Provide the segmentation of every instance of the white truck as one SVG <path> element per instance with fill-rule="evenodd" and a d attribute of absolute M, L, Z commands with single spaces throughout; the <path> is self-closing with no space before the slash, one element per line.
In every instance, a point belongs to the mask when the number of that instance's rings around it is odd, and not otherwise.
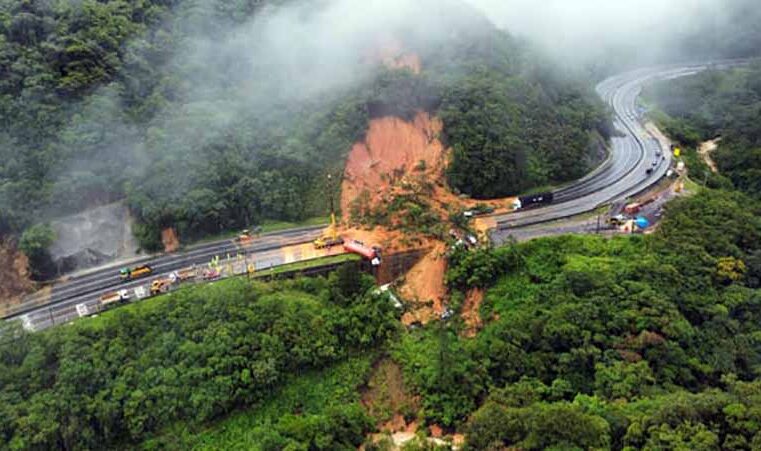
<path fill-rule="evenodd" d="M 130 297 L 129 293 L 127 289 L 123 289 L 113 292 L 107 293 L 101 296 L 100 301 L 101 306 L 103 309 L 108 308 L 118 303 L 128 301 Z"/>

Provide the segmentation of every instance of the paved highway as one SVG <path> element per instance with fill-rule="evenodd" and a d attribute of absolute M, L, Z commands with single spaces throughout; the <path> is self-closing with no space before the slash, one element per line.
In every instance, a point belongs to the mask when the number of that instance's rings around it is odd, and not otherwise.
<path fill-rule="evenodd" d="M 612 201 L 626 198 L 642 191 L 662 178 L 671 166 L 671 152 L 667 149 L 662 149 L 657 140 L 646 131 L 637 108 L 636 101 L 644 85 L 655 81 L 692 75 L 708 68 L 705 64 L 678 67 L 668 66 L 637 70 L 607 79 L 597 86 L 597 92 L 613 111 L 615 128 L 621 133 L 611 139 L 611 151 L 608 159 L 598 168 L 584 178 L 554 192 L 555 199 L 553 204 L 540 208 L 514 212 L 496 216 L 497 229 L 494 234 L 502 239 L 513 229 L 569 217 L 588 212 Z M 646 173 L 649 168 L 653 169 L 651 174 Z"/>
<path fill-rule="evenodd" d="M 597 86 L 597 92 L 613 110 L 615 126 L 621 135 L 612 138 L 612 148 L 609 158 L 599 167 L 583 178 L 555 192 L 555 203 L 539 209 L 520 211 L 496 216 L 497 234 L 503 239 L 513 229 L 560 219 L 591 211 L 613 200 L 625 198 L 643 190 L 663 177 L 671 164 L 671 156 L 667 149 L 661 149 L 657 141 L 645 131 L 636 107 L 636 100 L 645 84 L 658 80 L 686 76 L 706 69 L 707 65 L 690 65 L 642 69 L 607 79 Z M 52 289 L 29 296 L 21 306 L 4 314 L 5 317 L 20 318 L 28 329 L 38 330 L 78 318 L 77 303 L 95 307 L 101 294 L 123 288 L 133 289 L 157 277 L 191 265 L 204 265 L 215 256 L 238 253 L 241 249 L 229 240 L 197 246 L 180 253 L 147 257 L 133 261 L 131 265 L 148 263 L 155 269 L 151 278 L 123 284 L 119 279 L 118 270 L 123 264 L 109 266 L 74 276 L 56 285 Z M 278 265 L 284 263 L 281 250 L 288 246 L 310 242 L 320 234 L 321 226 L 280 232 L 262 237 L 243 249 L 256 264 L 258 268 Z M 652 167 L 654 171 L 649 176 L 645 171 Z"/>
<path fill-rule="evenodd" d="M 229 255 L 246 254 L 250 262 L 255 262 L 256 268 L 267 268 L 285 263 L 285 258 L 281 250 L 286 247 L 310 242 L 317 238 L 324 226 L 317 226 L 283 231 L 266 235 L 254 240 L 248 246 L 239 246 L 231 240 L 222 240 L 192 247 L 181 253 L 145 257 L 131 261 L 129 266 L 149 263 L 155 272 L 149 277 L 126 283 L 122 282 L 119 276 L 119 268 L 126 266 L 124 262 L 99 268 L 76 276 L 25 298 L 23 303 L 13 310 L 6 313 L 7 317 L 20 318 L 28 329 L 38 330 L 79 317 L 76 304 L 96 305 L 102 294 L 121 289 L 133 290 L 161 276 L 167 276 L 174 271 L 194 265 L 206 266 L 215 256 L 224 259 Z"/>

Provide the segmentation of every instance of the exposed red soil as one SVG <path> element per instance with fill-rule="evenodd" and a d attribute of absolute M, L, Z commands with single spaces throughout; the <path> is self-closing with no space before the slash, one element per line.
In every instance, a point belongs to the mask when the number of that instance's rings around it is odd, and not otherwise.
<path fill-rule="evenodd" d="M 355 143 L 348 156 L 342 183 L 341 206 L 345 224 L 350 223 L 352 206 L 360 202 L 374 211 L 385 208 L 393 198 L 427 184 L 424 197 L 437 217 L 446 222 L 451 211 L 473 208 L 478 203 L 490 205 L 498 212 L 507 211 L 514 198 L 481 202 L 463 198 L 455 194 L 447 184 L 445 173 L 451 151 L 442 144 L 443 121 L 420 110 L 410 122 L 397 117 L 382 117 L 371 120 L 364 141 Z M 447 290 L 443 280 L 446 271 L 445 244 L 421 235 L 413 236 L 376 226 L 372 231 L 356 229 L 341 230 L 346 238 L 361 240 L 368 244 L 381 246 L 386 253 L 423 248 L 433 249 L 406 274 L 400 294 L 415 307 L 404 315 L 403 322 L 409 324 L 418 321 L 425 323 L 441 314 L 447 300 Z M 368 58 L 375 63 L 380 62 L 391 68 L 406 68 L 418 74 L 422 69 L 420 58 L 416 55 L 405 51 L 401 41 L 385 35 Z M 480 218 L 473 222 L 473 228 L 482 234 L 495 225 L 489 218 Z"/>
<path fill-rule="evenodd" d="M 434 184 L 434 192 L 430 199 L 444 212 L 448 206 L 467 208 L 472 208 L 478 203 L 488 204 L 499 210 L 506 211 L 514 198 L 500 199 L 480 202 L 470 199 L 463 199 L 454 194 L 447 184 L 444 172 L 448 162 L 449 149 L 445 148 L 440 139 L 444 127 L 441 120 L 422 111 L 417 113 L 413 121 L 408 121 L 395 117 L 383 117 L 371 121 L 365 140 L 354 145 L 348 156 L 342 187 L 341 206 L 345 216 L 349 214 L 351 203 L 365 191 L 369 194 L 371 205 L 383 204 L 393 193 L 397 181 L 404 180 L 422 179 Z M 489 219 L 482 219 L 483 223 Z"/>
<path fill-rule="evenodd" d="M 414 53 L 406 51 L 403 44 L 400 40 L 390 36 L 383 36 L 368 56 L 368 60 L 372 63 L 380 63 L 391 69 L 407 69 L 411 71 L 415 74 L 420 74 L 422 68 L 422 64 L 418 55 Z"/>
<path fill-rule="evenodd" d="M 467 327 L 464 334 L 469 337 L 474 337 L 478 331 L 482 326 L 482 322 L 480 314 L 480 307 L 484 298 L 484 290 L 480 289 L 472 289 L 467 293 L 465 302 L 462 309 L 462 316 Z"/>
<path fill-rule="evenodd" d="M 385 117 L 372 120 L 364 142 L 356 143 L 348 156 L 342 188 L 341 207 L 345 214 L 349 212 L 351 203 L 365 190 L 369 191 L 371 204 L 377 204 L 392 185 L 391 180 L 395 173 L 399 176 L 410 175 L 422 160 L 426 167 L 425 173 L 436 174 L 444 167 L 446 157 L 443 144 L 437 139 L 443 128 L 441 120 L 430 117 L 427 113 L 419 112 L 412 123 L 396 117 Z"/>
<path fill-rule="evenodd" d="M 424 324 L 444 313 L 445 303 L 448 298 L 447 289 L 444 282 L 447 265 L 446 258 L 443 254 L 445 249 L 444 243 L 436 243 L 433 249 L 411 269 L 405 277 L 405 281 L 399 290 L 399 294 L 406 300 L 414 304 L 416 308 L 405 313 L 402 318 L 402 322 L 407 325 L 417 322 Z"/>
<path fill-rule="evenodd" d="M 24 254 L 17 250 L 13 242 L 8 240 L 0 242 L 0 276 L 0 311 L 8 307 L 19 303 L 24 294 L 30 293 L 34 289 L 35 285 L 31 280 L 28 268 L 28 259 Z"/>
<path fill-rule="evenodd" d="M 450 209 L 465 209 L 474 207 L 477 201 L 461 198 L 454 194 L 446 183 L 445 173 L 449 152 L 439 139 L 444 127 L 441 120 L 424 112 L 419 112 L 411 122 L 395 117 L 383 117 L 371 121 L 365 140 L 354 145 L 348 157 L 342 185 L 341 205 L 345 220 L 348 224 L 352 205 L 361 196 L 366 196 L 370 208 L 384 208 L 388 201 L 403 191 L 402 186 L 427 182 L 433 184 L 433 193 L 425 196 L 441 221 L 446 221 Z M 403 316 L 403 323 L 408 324 L 418 321 L 425 323 L 443 312 L 447 296 L 444 278 L 446 270 L 445 245 L 423 236 L 410 237 L 399 232 L 377 227 L 371 231 L 356 229 L 345 230 L 344 236 L 381 246 L 387 252 L 400 251 L 412 247 L 402 238 L 414 238 L 416 249 L 429 247 L 434 249 L 408 273 L 400 292 L 405 299 L 414 303 L 417 307 Z M 482 202 L 504 211 L 513 202 L 511 198 Z M 487 217 L 474 222 L 475 229 L 484 232 L 492 226 Z"/>
<path fill-rule="evenodd" d="M 167 228 L 161 231 L 161 238 L 165 253 L 166 252 L 174 252 L 179 249 L 180 243 L 174 228 Z"/>

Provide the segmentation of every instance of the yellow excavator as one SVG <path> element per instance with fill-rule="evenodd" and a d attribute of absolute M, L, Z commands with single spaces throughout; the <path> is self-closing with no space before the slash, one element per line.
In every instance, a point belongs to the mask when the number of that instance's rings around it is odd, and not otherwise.
<path fill-rule="evenodd" d="M 335 214 L 332 210 L 331 213 L 331 221 L 329 226 L 323 231 L 323 235 L 318 238 L 313 242 L 316 249 L 320 249 L 327 248 L 338 245 L 342 245 L 344 242 L 344 240 L 338 233 Z"/>
<path fill-rule="evenodd" d="M 335 246 L 344 244 L 344 239 L 338 234 L 338 230 L 334 208 L 333 197 L 332 195 L 329 196 L 330 202 L 330 225 L 324 230 L 322 235 L 313 242 L 316 249 L 320 249 L 329 248 Z"/>

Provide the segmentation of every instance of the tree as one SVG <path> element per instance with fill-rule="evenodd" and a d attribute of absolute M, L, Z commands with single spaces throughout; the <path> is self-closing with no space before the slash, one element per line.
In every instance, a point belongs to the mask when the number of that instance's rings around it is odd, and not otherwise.
<path fill-rule="evenodd" d="M 19 242 L 19 249 L 28 257 L 31 274 L 36 280 L 41 280 L 54 274 L 54 266 L 49 252 L 49 248 L 56 239 L 55 233 L 49 224 L 37 224 L 24 231 Z"/>

